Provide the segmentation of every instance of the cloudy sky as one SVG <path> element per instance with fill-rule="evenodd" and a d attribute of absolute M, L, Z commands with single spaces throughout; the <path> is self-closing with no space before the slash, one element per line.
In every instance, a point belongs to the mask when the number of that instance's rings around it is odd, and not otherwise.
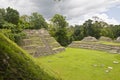
<path fill-rule="evenodd" d="M 120 0 L 61 0 L 60 2 L 56 0 L 57 1 L 53 0 L 0 0 L 0 8 L 7 8 L 9 6 L 13 8 L 18 10 L 19 11 L 21 15 L 26 14 L 30 15 L 33 12 L 37 12 L 41 14 L 48 20 L 55 14 L 58 13 L 63 15 L 66 16 L 67 21 L 71 24 L 81 24 L 86 20 L 93 17 L 93 16 L 97 16 L 104 21 L 105 21 L 111 24 L 120 24 Z"/>

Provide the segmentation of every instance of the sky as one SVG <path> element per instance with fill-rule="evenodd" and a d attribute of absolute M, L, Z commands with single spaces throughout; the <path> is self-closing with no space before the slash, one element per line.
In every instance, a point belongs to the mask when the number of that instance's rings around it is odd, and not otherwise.
<path fill-rule="evenodd" d="M 0 0 L 0 8 L 4 8 L 11 7 L 19 11 L 21 16 L 22 15 L 26 14 L 29 15 L 34 12 L 38 12 L 39 13 L 48 21 L 56 14 L 60 14 L 66 17 L 66 20 L 72 25 L 85 23 L 84 22 L 89 19 L 93 19 L 93 16 L 97 16 L 102 20 L 110 24 L 120 24 L 120 15 L 119 17 L 120 11 L 120 0 L 60 0 L 62 1 L 54 0 Z"/>

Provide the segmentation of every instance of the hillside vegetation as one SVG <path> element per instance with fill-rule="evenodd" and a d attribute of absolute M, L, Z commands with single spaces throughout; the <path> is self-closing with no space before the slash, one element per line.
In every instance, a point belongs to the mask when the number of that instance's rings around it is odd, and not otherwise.
<path fill-rule="evenodd" d="M 59 79 L 55 79 L 54 76 L 51 76 L 47 73 L 41 68 L 40 69 L 40 65 L 39 67 L 34 60 L 34 58 L 32 57 L 19 47 L 13 42 L 11 41 L 2 34 L 0 32 L 0 80 L 57 80 Z"/>

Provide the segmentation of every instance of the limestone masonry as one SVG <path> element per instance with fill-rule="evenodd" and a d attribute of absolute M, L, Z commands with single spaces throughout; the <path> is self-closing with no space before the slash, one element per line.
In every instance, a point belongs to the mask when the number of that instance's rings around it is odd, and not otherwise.
<path fill-rule="evenodd" d="M 51 37 L 47 30 L 43 29 L 39 29 L 41 30 L 27 30 L 23 31 L 26 33 L 26 37 L 24 40 L 23 38 L 22 47 L 24 49 L 29 53 L 35 57 L 43 56 L 53 54 L 58 53 L 65 50 L 65 48 L 60 45 L 53 37 Z"/>
<path fill-rule="evenodd" d="M 93 37 L 89 38 L 91 37 L 84 37 L 86 38 L 81 41 L 74 41 L 68 46 L 74 48 L 78 48 L 91 49 L 96 50 L 105 51 L 111 53 L 120 53 L 120 45 L 116 45 L 104 44 L 103 44 L 98 41 L 97 43 L 96 41 Z M 108 39 L 106 40 L 111 42 L 111 40 L 107 38 Z M 92 42 L 91 43 L 91 41 L 92 41 Z"/>

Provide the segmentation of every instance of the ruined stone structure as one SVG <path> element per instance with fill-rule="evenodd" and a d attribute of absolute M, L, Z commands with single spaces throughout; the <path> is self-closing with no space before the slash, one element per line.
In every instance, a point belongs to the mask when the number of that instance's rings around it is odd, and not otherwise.
<path fill-rule="evenodd" d="M 68 46 L 74 48 L 78 48 L 91 49 L 95 50 L 106 51 L 112 53 L 120 53 L 120 46 L 114 45 L 110 45 L 102 44 L 95 42 L 83 42 L 79 41 L 75 41 L 73 42 Z"/>
<path fill-rule="evenodd" d="M 22 47 L 24 49 L 29 53 L 35 57 L 43 56 L 52 54 L 57 53 L 58 53 L 65 50 L 65 48 L 64 47 L 60 47 L 62 46 L 52 37 L 50 35 L 47 30 L 43 29 L 39 29 L 41 30 L 27 30 L 23 31 L 26 33 L 26 37 L 24 40 L 23 38 Z"/>
<path fill-rule="evenodd" d="M 86 37 L 81 41 L 75 41 L 70 44 L 69 47 L 76 48 L 80 48 L 91 49 L 95 50 L 106 51 L 112 53 L 120 53 L 120 45 L 116 45 L 104 44 L 100 43 L 96 38 L 89 36 L 90 37 Z M 103 41 L 107 41 L 112 42 L 112 39 L 107 37 L 103 37 L 103 36 L 98 40 Z"/>
<path fill-rule="evenodd" d="M 119 36 L 116 40 L 116 42 L 120 42 L 120 38 Z"/>
<path fill-rule="evenodd" d="M 95 42 L 98 41 L 95 37 L 87 36 L 89 37 L 86 37 L 81 41 L 85 42 L 89 42 L 87 41 L 91 42 Z"/>
<path fill-rule="evenodd" d="M 111 42 L 113 40 L 111 38 L 102 36 L 98 39 L 101 41 L 107 41 Z"/>

